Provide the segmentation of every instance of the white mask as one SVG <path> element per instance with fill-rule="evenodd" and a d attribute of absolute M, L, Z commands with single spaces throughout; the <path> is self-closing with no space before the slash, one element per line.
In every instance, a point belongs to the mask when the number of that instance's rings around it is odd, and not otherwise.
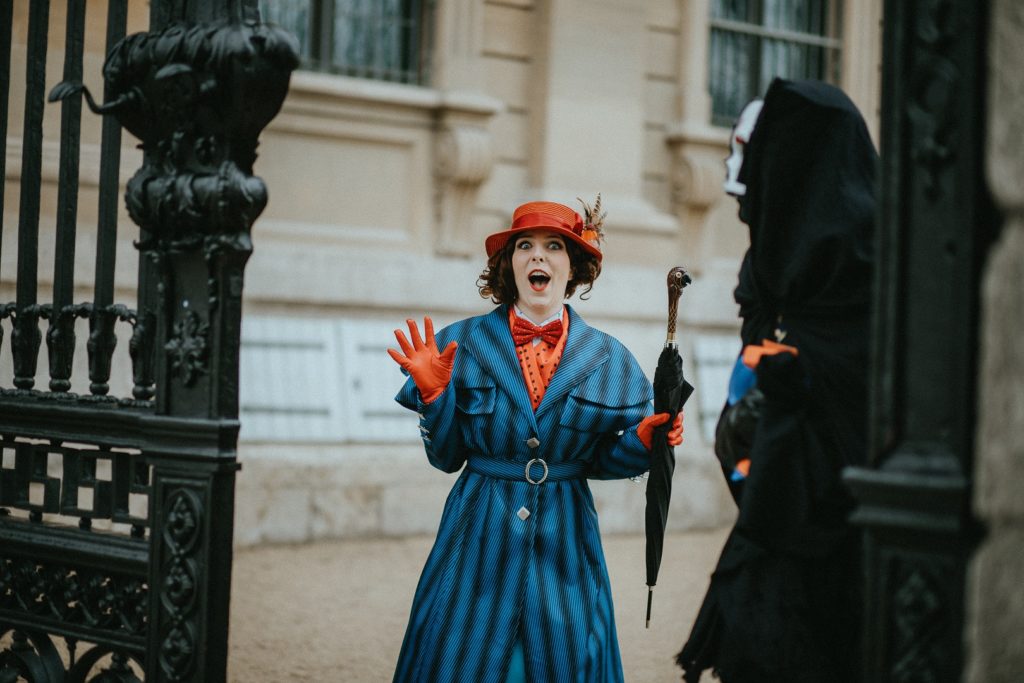
<path fill-rule="evenodd" d="M 726 175 L 724 187 L 726 193 L 737 197 L 744 196 L 746 192 L 746 185 L 737 181 L 743 163 L 744 149 L 752 134 L 763 105 L 763 100 L 755 99 L 748 103 L 741 112 L 732 131 L 730 142 L 730 155 L 725 159 Z"/>

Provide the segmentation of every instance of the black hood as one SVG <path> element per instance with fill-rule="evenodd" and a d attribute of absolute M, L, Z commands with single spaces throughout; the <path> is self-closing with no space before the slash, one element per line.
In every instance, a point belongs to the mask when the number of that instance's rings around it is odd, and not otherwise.
<path fill-rule="evenodd" d="M 750 227 L 750 285 L 773 316 L 849 316 L 850 307 L 866 307 L 870 299 L 873 225 L 875 217 L 875 176 L 878 159 L 864 121 L 855 106 L 841 90 L 821 82 L 775 79 L 769 88 L 760 114 L 745 153 L 739 179 L 748 188 L 741 204 L 741 217 Z"/>
<path fill-rule="evenodd" d="M 873 258 L 873 238 L 876 206 L 875 181 L 878 159 L 863 119 L 849 98 L 835 87 L 820 82 L 776 80 L 771 85 L 747 148 L 738 179 L 748 186 L 741 213 L 749 227 L 751 243 L 740 271 L 736 299 L 741 307 L 743 344 L 757 343 L 771 336 L 778 325 L 786 332 L 784 343 L 797 346 L 812 397 L 811 426 L 829 446 L 825 451 L 845 465 L 864 460 Z"/>

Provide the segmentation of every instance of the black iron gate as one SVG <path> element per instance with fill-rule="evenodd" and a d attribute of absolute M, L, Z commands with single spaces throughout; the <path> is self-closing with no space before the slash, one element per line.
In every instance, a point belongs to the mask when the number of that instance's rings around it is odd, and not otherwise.
<path fill-rule="evenodd" d="M 880 234 L 871 386 L 870 467 L 850 471 L 846 477 L 859 502 L 853 520 L 865 528 L 865 682 L 906 681 L 952 682 L 961 680 L 963 664 L 965 580 L 967 563 L 979 534 L 970 507 L 975 422 L 979 296 L 982 266 L 998 225 L 983 178 L 988 2 L 973 0 L 888 0 L 885 4 L 882 109 L 882 153 Z"/>
<path fill-rule="evenodd" d="M 13 384 L 0 390 L 0 681 L 220 681 L 225 680 L 237 438 L 238 352 L 244 265 L 251 251 L 249 228 L 266 203 L 266 187 L 252 173 L 258 134 L 279 110 L 298 57 L 290 36 L 258 23 L 256 0 L 150 0 L 150 32 L 125 37 L 128 0 L 108 0 L 103 104 L 82 89 L 86 0 L 67 0 L 62 83 L 47 82 L 46 59 L 51 0 L 0 1 L 0 179 L 6 175 L 14 18 L 27 16 L 15 301 L 0 304 L 0 345 L 5 331 L 13 361 Z M 91 302 L 74 301 L 82 99 L 104 117 L 100 150 L 94 280 Z M 140 140 L 145 161 L 127 184 L 126 208 L 138 227 L 137 303 L 132 308 L 116 300 L 115 276 L 122 126 Z M 61 107 L 51 301 L 38 273 L 46 94 Z M 133 388 L 129 397 L 110 395 L 118 339 L 129 348 Z M 78 321 L 87 328 L 88 390 L 71 393 Z M 49 387 L 36 386 L 44 335 Z"/>

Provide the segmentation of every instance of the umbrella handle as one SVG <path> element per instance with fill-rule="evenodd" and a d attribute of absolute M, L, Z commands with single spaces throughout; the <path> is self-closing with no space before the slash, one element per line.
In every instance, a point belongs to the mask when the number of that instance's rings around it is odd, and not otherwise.
<path fill-rule="evenodd" d="M 684 287 L 693 282 L 683 267 L 676 266 L 670 270 L 667 277 L 668 297 L 668 316 L 667 333 L 665 347 L 677 348 L 676 335 L 676 324 L 678 309 L 678 302 Z"/>

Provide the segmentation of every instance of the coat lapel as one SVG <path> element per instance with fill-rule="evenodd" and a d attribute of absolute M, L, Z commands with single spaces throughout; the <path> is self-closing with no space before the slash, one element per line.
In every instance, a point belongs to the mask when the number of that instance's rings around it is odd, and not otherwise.
<path fill-rule="evenodd" d="M 537 424 L 515 349 L 508 321 L 508 307 L 502 304 L 489 314 L 482 317 L 475 330 L 467 336 L 462 346 L 495 381 L 497 386 L 508 394 L 517 409 L 527 414 L 529 423 L 535 435 L 537 431 Z M 570 325 L 570 339 L 573 333 Z"/>
<path fill-rule="evenodd" d="M 609 352 L 600 333 L 586 324 L 571 306 L 567 306 L 569 314 L 569 329 L 562 358 L 553 376 L 536 413 L 537 418 L 551 406 L 559 404 L 566 394 L 609 359 Z"/>

